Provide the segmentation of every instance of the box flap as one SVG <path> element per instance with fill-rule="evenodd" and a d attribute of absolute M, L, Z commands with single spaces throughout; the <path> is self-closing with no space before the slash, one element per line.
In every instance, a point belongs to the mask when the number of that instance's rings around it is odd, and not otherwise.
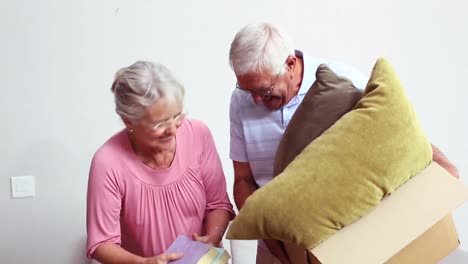
<path fill-rule="evenodd" d="M 453 251 L 460 245 L 457 232 L 455 226 L 451 213 L 431 227 L 408 245 L 402 249 L 395 255 L 385 262 L 385 264 L 400 264 L 404 263 L 413 264 L 419 264 L 438 263 Z"/>
<path fill-rule="evenodd" d="M 337 263 L 351 263 L 368 264 L 383 263 L 461 204 L 468 199 L 468 187 L 453 177 L 437 163 L 432 162 L 428 167 L 399 188 L 392 194 L 384 199 L 373 211 L 350 225 L 342 229 L 327 240 L 310 250 L 322 263 L 330 264 Z"/>

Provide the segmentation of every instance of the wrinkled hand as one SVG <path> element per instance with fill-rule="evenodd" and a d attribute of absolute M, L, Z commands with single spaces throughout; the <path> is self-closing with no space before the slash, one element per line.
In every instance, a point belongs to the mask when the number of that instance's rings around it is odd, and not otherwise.
<path fill-rule="evenodd" d="M 169 253 L 167 254 L 162 254 L 154 257 L 146 258 L 144 264 L 166 264 L 170 261 L 176 260 L 182 257 L 184 255 L 181 253 Z"/>
<path fill-rule="evenodd" d="M 291 264 L 291 263 L 288 258 L 283 252 L 280 245 L 279 241 L 270 239 L 266 239 L 268 240 L 263 240 L 265 244 L 270 252 L 276 259 L 280 261 L 281 264 Z"/>
<path fill-rule="evenodd" d="M 433 155 L 433 161 L 437 162 L 440 166 L 447 170 L 452 176 L 458 179 L 459 179 L 459 173 L 457 167 L 451 162 L 448 159 L 442 151 L 436 147 L 437 146 L 432 145 Z"/>
<path fill-rule="evenodd" d="M 212 246 L 218 246 L 220 242 L 221 238 L 214 235 L 198 236 L 199 235 L 195 233 L 191 235 L 193 240 L 209 244 Z"/>

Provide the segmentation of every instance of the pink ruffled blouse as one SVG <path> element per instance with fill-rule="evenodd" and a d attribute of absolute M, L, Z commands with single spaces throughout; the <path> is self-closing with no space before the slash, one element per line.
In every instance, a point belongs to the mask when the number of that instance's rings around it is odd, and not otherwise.
<path fill-rule="evenodd" d="M 234 218 L 234 211 L 226 191 L 226 182 L 221 163 L 211 133 L 206 125 L 199 121 L 186 119 L 176 134 L 176 152 L 173 162 L 169 168 L 162 170 L 155 170 L 147 166 L 138 159 L 132 148 L 126 132 L 122 130 L 109 139 L 105 144 L 98 149 L 93 158 L 89 174 L 87 200 L 87 254 L 90 258 L 97 247 L 104 243 L 115 243 L 132 253 L 145 257 L 158 255 L 165 251 L 180 233 L 189 236 L 193 233 L 201 234 L 204 217 L 208 211 L 216 209 L 227 210 Z"/>

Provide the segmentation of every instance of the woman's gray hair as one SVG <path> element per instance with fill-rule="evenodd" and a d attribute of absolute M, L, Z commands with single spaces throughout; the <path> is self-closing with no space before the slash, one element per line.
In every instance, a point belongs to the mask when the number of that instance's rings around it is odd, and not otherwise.
<path fill-rule="evenodd" d="M 260 23 L 256 24 L 249 24 L 243 27 L 236 35 L 231 44 L 229 59 L 231 67 L 237 76 L 241 76 L 248 73 L 259 72 L 265 72 L 276 73 L 281 71 L 289 55 L 294 55 L 294 49 L 289 39 L 285 34 L 281 32 L 279 28 L 269 23 Z"/>
<path fill-rule="evenodd" d="M 122 117 L 131 121 L 137 121 L 143 116 L 145 108 L 152 106 L 158 100 L 163 97 L 169 100 L 174 100 L 174 102 L 183 106 L 183 102 L 185 91 L 183 86 L 166 67 L 161 64 L 147 61 L 138 61 L 133 64 L 117 71 L 111 89 L 115 97 L 116 109 L 116 113 Z"/>

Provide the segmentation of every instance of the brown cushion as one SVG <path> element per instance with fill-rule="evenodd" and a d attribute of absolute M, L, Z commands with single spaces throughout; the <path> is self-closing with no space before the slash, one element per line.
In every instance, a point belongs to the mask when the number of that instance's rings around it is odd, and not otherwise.
<path fill-rule="evenodd" d="M 356 88 L 351 81 L 343 77 L 337 76 L 326 64 L 322 64 L 317 68 L 316 75 L 316 79 L 311 88 L 305 96 L 301 104 L 297 109 L 290 122 L 286 130 L 278 147 L 274 164 L 274 177 L 282 172 L 291 161 L 312 141 L 319 136 L 345 114 L 353 108 L 362 96 L 362 91 Z"/>

